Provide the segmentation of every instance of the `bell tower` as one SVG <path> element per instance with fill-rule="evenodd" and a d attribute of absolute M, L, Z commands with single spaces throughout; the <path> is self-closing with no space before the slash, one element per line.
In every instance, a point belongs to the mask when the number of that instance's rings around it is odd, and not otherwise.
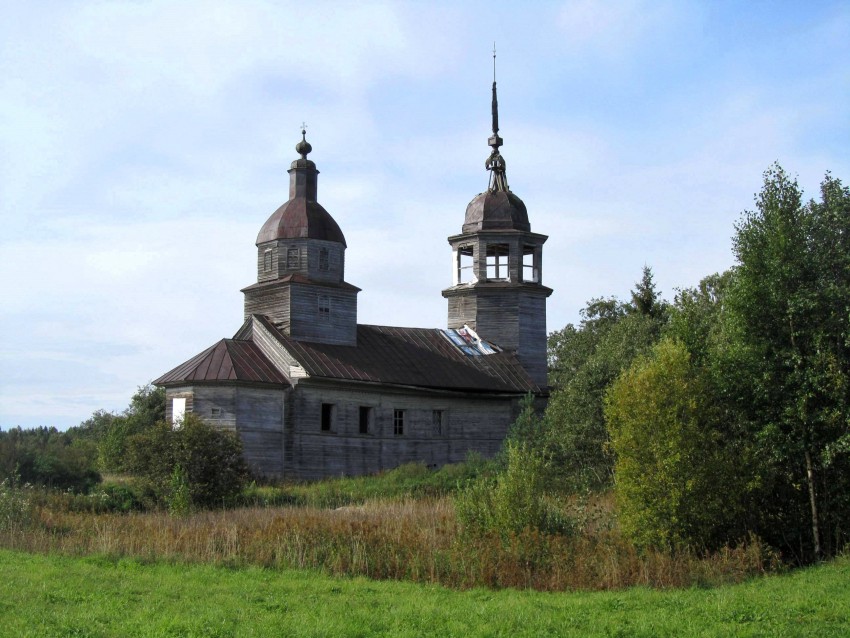
<path fill-rule="evenodd" d="M 452 250 L 452 286 L 441 292 L 448 301 L 448 328 L 471 327 L 483 338 L 506 350 L 515 351 L 519 360 L 540 387 L 547 387 L 547 355 L 546 300 L 553 290 L 542 284 L 542 247 L 548 237 L 531 231 L 525 204 L 509 188 L 506 175 L 506 163 L 499 150 L 504 141 L 499 135 L 498 110 L 494 52 L 494 78 L 492 88 L 492 134 L 487 141 L 492 150 L 484 165 L 490 173 L 488 188 L 468 204 L 461 233 L 447 238 Z"/>

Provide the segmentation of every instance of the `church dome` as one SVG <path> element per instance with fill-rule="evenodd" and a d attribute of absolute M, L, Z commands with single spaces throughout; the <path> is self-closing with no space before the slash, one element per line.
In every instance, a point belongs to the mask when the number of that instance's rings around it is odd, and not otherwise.
<path fill-rule="evenodd" d="M 508 190 L 487 190 L 474 198 L 467 207 L 462 232 L 468 233 L 491 230 L 510 230 L 531 231 L 526 207 L 521 199 Z"/>
<path fill-rule="evenodd" d="M 307 238 L 337 242 L 347 246 L 344 236 L 339 226 L 329 213 L 317 201 L 309 201 L 303 197 L 297 197 L 287 201 L 274 212 L 261 228 L 256 241 L 256 245 L 280 239 L 298 239 Z"/>
<path fill-rule="evenodd" d="M 345 238 L 339 226 L 329 213 L 317 201 L 317 177 L 319 173 L 314 162 L 306 158 L 312 150 L 312 146 L 306 141 L 306 131 L 302 128 L 302 139 L 295 147 L 301 158 L 293 161 L 289 170 L 290 180 L 289 200 L 279 207 L 264 224 L 257 237 L 256 245 L 282 239 L 312 239 L 336 242 L 346 246 Z"/>

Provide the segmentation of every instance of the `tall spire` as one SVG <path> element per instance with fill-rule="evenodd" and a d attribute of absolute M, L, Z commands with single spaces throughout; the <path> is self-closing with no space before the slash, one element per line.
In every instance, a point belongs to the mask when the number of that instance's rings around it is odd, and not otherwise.
<path fill-rule="evenodd" d="M 498 109 L 496 75 L 496 50 L 494 41 L 493 58 L 493 73 L 492 96 L 491 113 L 492 111 L 492 135 L 488 138 L 488 143 L 492 150 L 490 155 L 485 162 L 485 168 L 491 172 L 488 189 L 491 191 L 509 191 L 505 170 L 506 166 L 505 162 L 499 151 L 499 147 L 503 144 L 503 140 L 498 134 L 499 129 L 498 120 Z"/>

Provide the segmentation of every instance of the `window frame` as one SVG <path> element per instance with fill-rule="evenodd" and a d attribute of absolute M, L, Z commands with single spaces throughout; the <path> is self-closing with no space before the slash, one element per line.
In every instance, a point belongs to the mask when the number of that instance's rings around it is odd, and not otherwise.
<path fill-rule="evenodd" d="M 326 295 L 318 295 L 317 302 L 317 310 L 318 320 L 323 323 L 329 323 L 331 318 L 331 310 L 332 304 L 330 296 Z"/>
<path fill-rule="evenodd" d="M 287 270 L 297 270 L 300 266 L 300 252 L 298 246 L 291 246 L 287 248 L 286 260 L 287 258 L 286 265 Z"/>
<path fill-rule="evenodd" d="M 326 247 L 320 247 L 318 257 L 318 270 L 325 272 L 330 271 L 330 249 Z"/>
<path fill-rule="evenodd" d="M 446 431 L 446 409 L 432 409 L 432 425 L 434 436 L 444 436 Z"/>
<path fill-rule="evenodd" d="M 404 409 L 395 408 L 393 412 L 393 436 L 403 436 L 405 428 L 405 416 L 406 410 Z"/>

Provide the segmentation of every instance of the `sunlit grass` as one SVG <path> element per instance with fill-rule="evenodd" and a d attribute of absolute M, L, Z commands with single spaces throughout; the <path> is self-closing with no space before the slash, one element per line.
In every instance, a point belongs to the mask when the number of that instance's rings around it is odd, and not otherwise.
<path fill-rule="evenodd" d="M 312 571 L 269 570 L 253 567 L 235 570 L 205 565 L 188 566 L 101 557 L 75 558 L 0 551 L 0 636 L 30 637 L 79 636 L 206 636 L 235 638 L 245 636 L 464 636 L 648 636 L 850 636 L 850 561 L 841 559 L 827 565 L 713 589 L 692 588 L 661 591 L 641 588 L 612 592 L 554 594 L 512 590 L 482 590 L 456 591 L 437 586 L 331 577 Z"/>

